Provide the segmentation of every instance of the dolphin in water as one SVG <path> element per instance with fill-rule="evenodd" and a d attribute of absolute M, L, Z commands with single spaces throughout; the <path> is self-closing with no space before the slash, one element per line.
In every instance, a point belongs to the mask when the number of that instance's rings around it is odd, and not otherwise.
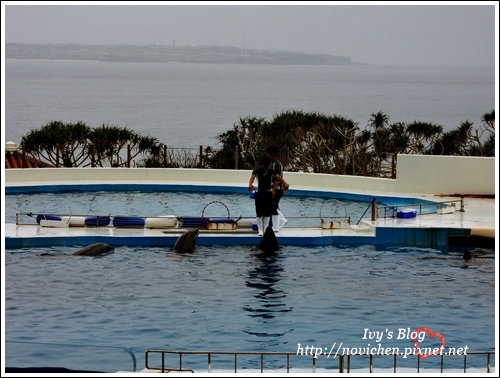
<path fill-rule="evenodd" d="M 94 243 L 77 251 L 72 254 L 74 256 L 99 256 L 112 251 L 115 249 L 111 246 L 105 243 Z"/>
<path fill-rule="evenodd" d="M 463 257 L 464 260 L 470 260 L 473 258 L 489 258 L 494 259 L 496 254 L 492 253 L 488 253 L 487 251 L 481 249 L 477 249 L 473 251 L 472 252 L 467 249 L 465 249 Z"/>
<path fill-rule="evenodd" d="M 280 249 L 277 241 L 276 236 L 271 226 L 268 226 L 265 231 L 258 248 L 267 253 L 274 252 Z"/>
<path fill-rule="evenodd" d="M 71 256 L 91 256 L 96 257 L 105 254 L 114 250 L 114 247 L 111 246 L 105 243 L 95 243 L 78 250 L 70 255 Z M 48 253 L 44 253 L 40 255 L 43 256 L 55 256 L 52 254 Z"/>
<path fill-rule="evenodd" d="M 187 252 L 191 252 L 194 250 L 195 246 L 196 238 L 198 237 L 199 233 L 199 229 L 194 229 L 196 230 L 190 230 L 184 233 L 180 236 L 176 242 L 173 247 L 173 251 L 176 252 L 180 252 L 184 253 Z"/>
<path fill-rule="evenodd" d="M 492 250 L 492 253 L 482 249 L 477 249 L 473 250 L 465 249 L 462 256 L 462 260 L 469 261 L 473 259 L 495 259 L 495 254 Z M 429 256 L 419 257 L 419 260 L 456 260 L 461 258 L 457 256 L 443 257 Z"/>

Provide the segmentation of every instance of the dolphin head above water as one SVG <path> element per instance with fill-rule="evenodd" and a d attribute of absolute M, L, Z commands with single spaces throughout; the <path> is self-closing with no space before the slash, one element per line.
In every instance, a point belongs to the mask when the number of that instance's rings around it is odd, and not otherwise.
<path fill-rule="evenodd" d="M 473 257 L 472 256 L 469 250 L 467 249 L 465 249 L 463 257 L 464 260 L 469 260 Z"/>
<path fill-rule="evenodd" d="M 196 230 L 190 230 L 181 235 L 176 242 L 173 247 L 173 251 L 178 252 L 191 252 L 193 251 L 195 247 L 196 239 L 198 237 L 199 233 L 199 229 L 194 229 Z"/>

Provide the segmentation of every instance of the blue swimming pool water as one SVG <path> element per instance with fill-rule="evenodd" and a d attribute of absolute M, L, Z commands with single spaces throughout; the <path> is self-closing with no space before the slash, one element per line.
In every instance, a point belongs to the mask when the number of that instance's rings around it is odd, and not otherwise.
<path fill-rule="evenodd" d="M 35 223 L 37 214 L 60 214 L 85 215 L 105 215 L 137 217 L 148 217 L 166 215 L 185 216 L 230 217 L 236 219 L 240 216 L 245 217 L 255 217 L 255 211 L 254 200 L 250 198 L 249 193 L 220 193 L 169 191 L 69 191 L 53 193 L 26 193 L 6 195 L 6 223 L 14 223 L 16 213 L 34 213 L 32 219 L 25 217 L 20 219 L 21 223 Z M 338 216 L 350 216 L 352 223 L 356 223 L 365 211 L 370 202 L 347 200 L 339 200 L 302 195 L 296 196 L 284 195 L 280 203 L 280 208 L 289 221 L 288 226 L 320 226 L 319 216 L 327 217 Z M 366 218 L 371 217 L 368 211 Z"/>
<path fill-rule="evenodd" d="M 98 258 L 65 256 L 41 257 L 41 253 L 48 252 L 60 255 L 72 253 L 79 246 L 9 250 L 5 252 L 5 326 L 7 366 L 15 366 L 28 350 L 33 362 L 55 349 L 54 344 L 107 346 L 130 348 L 137 357 L 139 369 L 143 367 L 145 350 L 150 349 L 248 351 L 296 351 L 299 344 L 320 346 L 329 349 L 335 342 L 349 348 L 381 345 L 385 347 L 413 347 L 412 340 L 397 336 L 403 330 L 425 327 L 444 336 L 449 347 L 468 347 L 470 351 L 492 351 L 495 343 L 495 259 L 462 260 L 462 250 L 368 245 L 350 246 L 310 247 L 284 246 L 274 255 L 264 255 L 255 247 L 198 246 L 192 254 L 177 254 L 165 248 L 119 247 L 111 254 Z M 93 368 L 111 371 L 122 368 L 113 357 L 104 358 L 109 349 L 99 354 L 103 360 L 94 359 Z M 392 339 L 385 336 L 379 340 L 363 338 L 366 328 L 370 331 L 393 331 Z M 69 359 L 73 366 L 86 357 L 83 349 Z M 424 366 L 438 365 L 439 357 L 431 357 L 422 362 Z M 391 367 L 392 358 L 376 361 L 376 366 Z M 231 369 L 232 363 L 230 359 L 212 367 Z M 310 367 L 311 358 L 305 358 L 294 364 Z M 63 346 L 55 355 L 63 356 L 72 348 Z M 186 359 L 184 367 L 198 367 L 197 362 Z M 434 339 L 426 339 L 421 346 L 435 346 Z M 318 364 L 333 364 L 332 360 L 322 359 Z M 474 366 L 474 356 L 468 359 L 468 366 Z M 485 367 L 484 357 L 476 366 Z M 282 359 L 270 368 L 282 366 Z M 458 367 L 463 366 L 463 360 L 457 360 Z M 398 359 L 398 367 L 406 362 Z"/>
<path fill-rule="evenodd" d="M 144 365 L 144 354 L 147 349 L 245 351 L 296 351 L 299 344 L 327 348 L 338 342 L 349 348 L 379 346 L 402 349 L 413 346 L 412 339 L 397 336 L 404 330 L 426 327 L 443 335 L 448 346 L 478 351 L 494 350 L 495 318 L 495 259 L 474 259 L 465 263 L 462 249 L 404 247 L 362 244 L 319 247 L 282 246 L 277 255 L 265 256 L 254 246 L 197 246 L 194 253 L 186 255 L 175 254 L 168 248 L 119 246 L 113 253 L 100 258 L 64 257 L 82 246 L 70 245 L 63 247 L 28 249 L 10 249 L 5 252 L 5 291 L 6 357 L 8 366 L 24 363 L 27 354 L 33 363 L 45 364 L 50 361 L 89 369 L 88 360 L 94 369 L 103 371 L 130 370 L 128 349 L 136 356 L 139 369 Z M 36 192 L 5 195 L 6 223 L 13 223 L 17 212 L 67 213 L 70 206 L 72 214 L 144 216 L 174 215 L 209 216 L 254 217 L 254 201 L 245 193 L 213 193 L 173 191 L 119 191 L 64 191 L 52 193 Z M 330 199 L 308 196 L 284 195 L 280 207 L 291 224 L 319 226 L 317 216 L 349 215 L 355 224 L 366 210 L 370 202 L 341 199 L 339 203 Z M 380 340 L 363 338 L 366 329 L 370 331 L 392 331 L 394 336 L 390 340 L 387 334 Z M 206 367 L 206 363 L 186 358 L 187 367 Z M 470 356 L 467 365 L 485 367 L 484 358 L 480 361 Z M 294 361 L 294 366 L 311 367 L 311 358 Z M 231 359 L 218 362 L 217 368 L 230 369 L 233 363 Z M 439 358 L 425 358 L 425 366 L 437 366 Z M 392 367 L 392 359 L 377 361 L 378 366 Z M 269 361 L 270 368 L 282 367 L 283 360 Z M 422 345 L 436 347 L 434 339 L 427 339 Z M 41 257 L 46 252 L 62 256 Z"/>

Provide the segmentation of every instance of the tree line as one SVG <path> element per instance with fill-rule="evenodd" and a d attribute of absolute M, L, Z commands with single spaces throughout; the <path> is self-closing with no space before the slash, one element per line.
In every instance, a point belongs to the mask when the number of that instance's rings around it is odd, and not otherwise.
<path fill-rule="evenodd" d="M 410 154 L 495 157 L 495 110 L 485 113 L 478 128 L 473 128 L 473 123 L 467 120 L 451 131 L 444 132 L 442 126 L 428 122 L 416 121 L 409 123 L 400 122 L 390 123 L 389 116 L 381 111 L 371 115 L 366 127 L 362 128 L 351 119 L 335 115 L 331 116 L 320 113 L 292 110 L 279 113 L 270 120 L 251 116 L 241 119 L 227 132 L 217 135 L 220 148 L 206 147 L 195 152 L 169 147 L 154 137 L 141 135 L 128 128 L 106 124 L 93 128 L 82 122 L 72 123 L 52 121 L 38 129 L 33 129 L 21 139 L 21 148 L 26 153 L 57 166 L 70 167 L 100 167 L 104 166 L 119 167 L 167 167 L 233 169 L 252 169 L 256 167 L 267 146 L 276 145 L 280 151 L 279 157 L 286 171 L 352 175 L 396 178 L 397 154 Z"/>

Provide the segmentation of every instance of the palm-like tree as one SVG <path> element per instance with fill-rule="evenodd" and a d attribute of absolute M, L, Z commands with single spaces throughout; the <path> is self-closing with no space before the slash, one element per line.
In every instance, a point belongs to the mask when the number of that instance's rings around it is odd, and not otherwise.
<path fill-rule="evenodd" d="M 489 130 L 490 132 L 494 133 L 495 129 L 495 125 L 494 127 L 495 121 L 495 111 L 494 109 L 482 115 L 481 121 L 485 127 L 485 129 Z"/>
<path fill-rule="evenodd" d="M 72 123 L 64 123 L 60 121 L 53 121 L 37 130 L 33 130 L 22 138 L 21 145 L 24 151 L 39 159 L 47 161 L 56 166 L 72 167 L 87 166 L 103 166 L 103 162 L 107 161 L 110 166 L 123 166 L 127 164 L 140 154 L 145 155 L 147 160 L 154 160 L 158 161 L 162 150 L 162 146 L 157 139 L 149 136 L 142 136 L 126 128 L 106 125 L 93 129 L 82 122 Z M 127 148 L 126 159 L 123 158 L 125 148 Z"/>
<path fill-rule="evenodd" d="M 483 145 L 483 156 L 495 157 L 495 110 L 491 110 L 490 112 L 484 114 L 481 120 L 484 127 L 484 130 L 490 132 L 486 140 Z"/>
<path fill-rule="evenodd" d="M 103 124 L 102 126 L 95 128 L 90 136 L 91 145 L 89 150 L 93 155 L 93 160 L 96 165 L 102 166 L 104 161 L 108 162 L 109 166 L 116 167 L 128 166 L 132 160 L 140 154 L 145 155 L 145 160 L 150 161 L 156 161 L 160 159 L 160 155 L 162 151 L 162 145 L 157 138 L 138 134 L 126 127 L 122 128 L 116 126 Z"/>
<path fill-rule="evenodd" d="M 265 145 L 263 141 L 264 137 L 264 132 L 263 130 L 267 122 L 264 118 L 251 117 L 247 117 L 242 119 L 240 117 L 240 122 L 236 129 L 236 136 L 238 143 L 238 150 L 241 154 L 243 165 L 245 169 L 253 169 L 259 162 L 265 151 Z"/>
<path fill-rule="evenodd" d="M 408 134 L 408 126 L 403 122 L 398 122 L 389 126 L 386 144 L 385 145 L 385 151 L 390 154 L 391 158 L 391 173 L 390 177 L 394 179 L 396 176 L 397 154 L 402 153 L 406 151 L 408 147 L 410 142 L 410 138 Z"/>
<path fill-rule="evenodd" d="M 472 127 L 472 123 L 467 120 L 461 123 L 461 124 L 458 128 L 445 133 L 439 138 L 435 141 L 432 147 L 431 152 L 432 155 L 456 155 L 461 156 L 468 155 L 468 152 L 470 144 L 470 132 Z"/>
<path fill-rule="evenodd" d="M 206 148 L 203 154 L 203 168 L 231 169 L 236 168 L 253 169 L 265 152 L 266 146 L 275 145 L 280 149 L 280 158 L 285 170 L 321 173 L 352 174 L 382 177 L 395 177 L 396 159 L 398 153 L 412 153 L 446 155 L 495 156 L 495 137 L 494 132 L 495 110 L 485 113 L 481 119 L 482 125 L 479 131 L 472 129 L 473 124 L 467 120 L 456 129 L 443 134 L 442 126 L 416 120 L 409 124 L 398 122 L 389 126 L 389 116 L 381 111 L 372 114 L 366 128 L 361 131 L 353 120 L 336 115 L 330 116 L 319 113 L 307 113 L 302 111 L 292 110 L 275 115 L 271 121 L 255 117 L 240 118 L 239 124 L 233 124 L 233 129 L 217 136 L 222 149 Z M 159 167 L 165 165 L 165 146 L 153 137 L 140 135 L 125 127 L 106 125 L 93 129 L 81 122 L 65 124 L 61 121 L 52 121 L 38 130 L 33 130 L 22 138 L 21 145 L 25 152 L 55 165 L 68 167 L 87 166 L 129 166 L 139 154 L 144 157 L 136 166 Z M 182 167 L 199 165 L 198 159 L 193 163 L 190 156 L 180 163 L 170 152 L 168 165 Z M 489 133 L 486 139 L 484 133 Z"/>
<path fill-rule="evenodd" d="M 125 147 L 128 142 L 136 138 L 136 134 L 127 128 L 120 128 L 116 126 L 103 124 L 99 127 L 95 128 L 91 136 L 91 148 L 94 155 L 93 159 L 96 165 L 102 166 L 104 161 L 108 162 L 109 166 L 116 167 L 124 165 L 123 159 L 120 155 L 120 151 Z"/>
<path fill-rule="evenodd" d="M 264 135 L 263 142 L 267 146 L 274 145 L 279 147 L 280 160 L 283 164 L 284 170 L 293 171 L 307 170 L 308 162 L 306 162 L 312 158 L 309 156 L 310 148 L 307 148 L 307 139 L 317 143 L 316 138 L 317 136 L 314 130 L 320 123 L 325 123 L 327 117 L 318 113 L 308 113 L 296 110 L 284 111 L 276 115 L 267 123 L 263 129 Z"/>
<path fill-rule="evenodd" d="M 443 128 L 442 126 L 431 123 L 418 121 L 415 121 L 409 124 L 408 123 L 406 130 L 408 134 L 409 140 L 408 149 L 405 153 L 425 154 L 434 143 L 438 137 L 442 134 Z"/>
<path fill-rule="evenodd" d="M 371 175 L 369 168 L 371 160 L 372 153 L 369 151 L 372 146 L 371 137 L 371 131 L 364 129 L 355 135 L 353 142 L 352 148 L 355 153 L 353 151 L 353 170 L 352 174 L 355 175 L 359 173 L 361 175 L 367 176 Z"/>
<path fill-rule="evenodd" d="M 491 111 L 484 114 L 481 119 L 482 125 L 479 130 L 475 130 L 475 134 L 471 138 L 474 140 L 475 144 L 472 148 L 471 146 L 470 154 L 474 156 L 480 156 L 495 157 L 495 110 L 491 110 Z M 485 140 L 483 137 L 483 134 L 487 132 L 488 134 Z"/>
<path fill-rule="evenodd" d="M 368 126 L 374 129 L 372 136 L 377 167 L 378 175 L 380 175 L 382 164 L 382 160 L 384 160 L 384 146 L 386 142 L 386 138 L 387 134 L 385 130 L 389 123 L 389 116 L 381 111 L 372 114 L 368 122 Z"/>
<path fill-rule="evenodd" d="M 88 158 L 86 152 L 89 145 L 89 137 L 93 130 L 83 122 L 71 123 L 66 124 L 61 121 L 52 121 L 38 129 L 31 130 L 28 134 L 22 137 L 21 144 L 24 151 L 42 160 L 45 160 L 56 166 L 60 166 L 62 161 L 62 166 L 67 167 L 77 167 L 83 164 Z"/>

